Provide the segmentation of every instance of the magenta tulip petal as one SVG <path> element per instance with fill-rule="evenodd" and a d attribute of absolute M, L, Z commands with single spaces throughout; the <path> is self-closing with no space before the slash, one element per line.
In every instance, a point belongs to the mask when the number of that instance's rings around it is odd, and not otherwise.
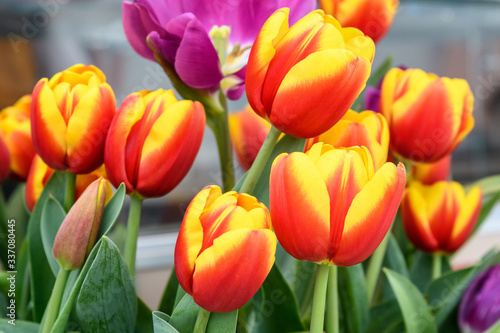
<path fill-rule="evenodd" d="M 146 38 L 151 30 L 155 30 L 159 28 L 150 18 L 146 9 L 136 4 L 129 2 L 123 2 L 122 8 L 123 14 L 123 26 L 127 39 L 134 50 L 143 57 L 154 61 L 154 57 L 153 53 L 146 44 Z"/>
<path fill-rule="evenodd" d="M 380 89 L 375 88 L 370 86 L 368 86 L 365 93 L 364 100 L 365 110 L 369 110 L 377 112 L 379 112 L 379 107 L 380 103 L 381 93 Z"/>
<path fill-rule="evenodd" d="M 276 8 L 288 7 L 290 10 L 289 22 L 290 26 L 294 24 L 301 18 L 310 12 L 316 9 L 317 4 L 316 0 L 278 0 L 278 4 Z"/>

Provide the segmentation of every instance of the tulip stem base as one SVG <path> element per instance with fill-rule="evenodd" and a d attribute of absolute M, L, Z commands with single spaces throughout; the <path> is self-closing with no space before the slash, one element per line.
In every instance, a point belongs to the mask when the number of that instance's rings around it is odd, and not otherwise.
<path fill-rule="evenodd" d="M 329 270 L 329 266 L 324 264 L 318 264 L 315 285 L 313 302 L 312 307 L 311 323 L 310 332 L 313 333 L 322 333 L 324 328 L 325 308 L 328 280 Z"/>
<path fill-rule="evenodd" d="M 391 236 L 391 230 L 390 228 L 386 235 L 378 247 L 371 256 L 367 270 L 366 276 L 368 301 L 372 303 L 379 276 L 381 271 L 381 268 L 389 240 Z"/>
<path fill-rule="evenodd" d="M 75 199 L 76 178 L 76 174 L 70 173 L 72 172 L 67 171 L 66 174 L 67 179 L 66 180 L 66 189 L 64 203 L 64 208 L 66 212 L 70 212 L 69 211 L 74 203 Z"/>
<path fill-rule="evenodd" d="M 193 333 L 205 333 L 207 328 L 209 319 L 211 312 L 208 311 L 200 307 L 196 321 L 195 326 Z"/>
<path fill-rule="evenodd" d="M 66 284 L 70 271 L 60 268 L 55 282 L 53 290 L 46 309 L 47 312 L 45 317 L 45 321 L 43 327 L 42 333 L 49 333 L 51 330 L 58 316 L 61 302 Z"/>
<path fill-rule="evenodd" d="M 143 199 L 139 197 L 135 196 L 131 196 L 127 228 L 127 235 L 125 247 L 125 253 L 124 257 L 128 267 L 130 274 L 133 280 L 135 273 L 135 264 L 137 244 L 138 237 L 142 204 Z"/>
<path fill-rule="evenodd" d="M 273 126 L 271 128 L 258 154 L 246 176 L 246 177 L 240 189 L 239 193 L 247 193 L 251 194 L 258 180 L 261 175 L 268 160 L 281 134 L 282 133 Z"/>
<path fill-rule="evenodd" d="M 326 333 L 339 333 L 339 312 L 338 289 L 338 281 L 337 266 L 330 266 L 329 269 L 328 281 L 327 292 L 327 302 L 326 329 Z"/>
<path fill-rule="evenodd" d="M 432 255 L 433 260 L 432 273 L 432 280 L 435 280 L 441 276 L 442 264 L 442 257 L 440 254 L 436 253 Z"/>

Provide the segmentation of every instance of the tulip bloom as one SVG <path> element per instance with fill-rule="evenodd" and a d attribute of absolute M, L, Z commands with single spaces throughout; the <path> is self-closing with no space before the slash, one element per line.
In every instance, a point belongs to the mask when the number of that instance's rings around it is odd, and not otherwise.
<path fill-rule="evenodd" d="M 479 187 L 474 187 L 467 195 L 460 183 L 441 181 L 429 186 L 424 185 L 416 181 L 410 183 L 404 194 L 402 202 L 403 223 L 407 236 L 416 248 L 422 251 L 430 253 L 444 252 L 453 253 L 465 242 L 473 230 L 478 218 L 482 205 L 482 193 Z"/>
<path fill-rule="evenodd" d="M 409 179 L 418 181 L 425 185 L 431 185 L 439 181 L 445 181 L 449 180 L 450 176 L 452 158 L 450 154 L 435 162 L 429 163 L 413 164 L 410 172 Z"/>
<path fill-rule="evenodd" d="M 466 80 L 458 79 L 441 78 L 433 74 L 428 74 L 418 69 L 405 69 L 393 68 L 386 75 L 382 85 L 381 112 L 386 117 L 390 131 L 390 148 L 397 156 L 414 162 L 423 163 L 434 162 L 451 153 L 472 129 L 474 125 L 474 120 L 472 116 L 474 98 Z"/>
<path fill-rule="evenodd" d="M 392 163 L 386 163 L 375 173 L 371 156 L 366 147 L 356 147 L 336 149 L 327 144 L 317 143 L 306 153 L 281 154 L 275 160 L 271 169 L 270 184 L 270 207 L 273 224 L 279 242 L 287 252 L 297 259 L 340 266 L 349 266 L 362 262 L 373 253 L 389 230 L 401 199 L 405 184 L 405 170 L 402 164 L 396 166 Z"/>
<path fill-rule="evenodd" d="M 11 175 L 15 179 L 26 181 L 32 161 L 36 153 L 31 138 L 30 112 L 31 104 L 31 95 L 25 95 L 18 100 L 15 104 L 0 111 L 0 132 L 3 132 L 5 141 L 10 153 L 11 159 Z"/>
<path fill-rule="evenodd" d="M 288 9 L 284 8 L 277 11 L 268 19 L 262 28 L 252 48 L 247 69 L 246 89 L 249 102 L 255 112 L 264 118 L 268 118 L 278 130 L 299 138 L 308 138 L 316 136 L 331 128 L 348 110 L 364 87 L 370 74 L 375 48 L 372 40 L 355 28 L 343 28 L 335 19 L 319 10 L 308 14 L 289 29 L 288 24 Z"/>
<path fill-rule="evenodd" d="M 489 269 L 474 279 L 474 281 L 470 284 L 462 298 L 458 314 L 460 327 L 463 332 L 471 332 L 478 333 L 485 332 L 498 321 L 500 320 L 500 264 Z"/>
<path fill-rule="evenodd" d="M 137 53 L 150 60 L 155 60 L 153 51 L 148 47 L 147 40 L 164 60 L 172 66 L 182 81 L 192 88 L 218 90 L 221 84 L 230 99 L 240 99 L 244 89 L 245 68 L 248 51 L 264 21 L 279 7 L 290 6 L 294 21 L 316 8 L 315 0 L 249 0 L 243 1 L 221 0 L 216 4 L 209 0 L 137 0 L 133 2 L 123 1 L 123 25 L 128 41 Z"/>
<path fill-rule="evenodd" d="M 8 148 L 4 141 L 4 140 L 2 136 L 0 132 L 0 162 L 1 160 L 0 167 L 0 183 L 2 182 L 8 177 L 10 170 L 9 165 L 10 167 L 10 156 Z"/>
<path fill-rule="evenodd" d="M 336 18 L 343 26 L 350 27 L 354 27 L 360 30 L 371 38 L 376 42 L 382 38 L 390 28 L 399 5 L 399 0 L 320 0 L 319 5 L 326 13 Z"/>
<path fill-rule="evenodd" d="M 57 170 L 68 170 L 73 174 L 88 173 L 103 164 L 104 145 L 108 129 L 116 111 L 114 94 L 110 86 L 106 83 L 104 74 L 97 67 L 78 64 L 73 66 L 62 72 L 56 74 L 49 80 L 45 78 L 41 79 L 34 88 L 31 109 L 32 138 L 36 151 L 49 166 Z"/>
<path fill-rule="evenodd" d="M 163 196 L 175 187 L 185 176 L 193 163 L 201 144 L 205 126 L 205 114 L 203 106 L 199 103 L 187 100 L 181 101 L 177 100 L 172 90 L 165 91 L 161 89 L 154 91 L 142 91 L 130 94 L 122 103 L 110 127 L 106 143 L 105 158 L 105 164 L 108 177 L 112 184 L 117 187 L 124 181 L 128 194 L 134 193 L 142 197 L 156 197 Z"/>
<path fill-rule="evenodd" d="M 96 242 L 99 229 L 106 200 L 106 195 L 107 181 L 101 177 L 89 185 L 89 186 L 75 203 L 66 216 L 55 237 L 52 254 L 63 270 L 74 270 L 82 267 L 85 261 Z"/>
<path fill-rule="evenodd" d="M 218 186 L 207 186 L 195 196 L 188 207 L 183 220 L 175 248 L 175 267 L 178 280 L 183 289 L 193 297 L 194 301 L 204 309 L 214 312 L 229 312 L 239 308 L 249 301 L 261 286 L 271 269 L 275 260 L 276 238 L 273 232 L 269 212 L 264 204 L 257 201 L 255 197 L 245 194 L 239 194 L 233 191 L 222 194 Z"/>
<path fill-rule="evenodd" d="M 370 152 L 373 159 L 375 170 L 377 170 L 384 165 L 387 161 L 389 142 L 389 131 L 387 123 L 384 116 L 378 113 L 371 111 L 364 111 L 360 113 L 349 110 L 340 121 L 329 130 L 319 136 L 319 141 L 337 147 L 365 146 Z"/>

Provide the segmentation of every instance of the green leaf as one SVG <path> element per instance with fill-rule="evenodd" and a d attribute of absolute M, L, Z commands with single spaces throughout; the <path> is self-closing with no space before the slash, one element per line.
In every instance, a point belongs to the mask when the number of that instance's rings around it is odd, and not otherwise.
<path fill-rule="evenodd" d="M 20 246 L 24 240 L 27 232 L 27 228 L 30 214 L 26 206 L 25 199 L 25 184 L 18 184 L 9 199 L 6 206 L 9 218 L 14 218 L 16 221 L 16 245 Z M 15 250 L 18 251 L 19 249 Z"/>
<path fill-rule="evenodd" d="M 207 327 L 206 332 L 209 333 L 232 333 L 236 331 L 237 322 L 238 318 L 238 310 L 227 313 L 211 313 Z"/>
<path fill-rule="evenodd" d="M 41 219 L 41 234 L 45 255 L 49 263 L 53 273 L 56 277 L 59 270 L 59 265 L 55 259 L 52 254 L 52 250 L 54 243 L 55 238 L 58 231 L 63 221 L 66 216 L 66 213 L 62 205 L 50 196 L 46 201 L 44 206 L 42 210 Z"/>
<path fill-rule="evenodd" d="M 198 313 L 200 307 L 195 303 L 193 299 L 190 295 L 186 294 L 175 308 L 171 317 L 168 323 L 180 332 L 184 333 L 188 333 L 193 332 Z"/>
<path fill-rule="evenodd" d="M 154 311 L 152 314 L 153 319 L 154 333 L 180 333 L 176 329 L 169 324 L 170 317 L 166 314 L 159 311 Z"/>
<path fill-rule="evenodd" d="M 135 327 L 135 333 L 153 333 L 153 319 L 152 312 L 146 304 L 137 296 L 137 315 Z"/>
<path fill-rule="evenodd" d="M 367 296 L 367 289 L 365 276 L 363 268 L 361 264 L 348 267 L 338 267 L 338 286 L 339 296 L 345 324 L 345 332 L 350 332 L 354 333 L 359 332 L 363 332 L 368 324 L 369 316 L 369 304 Z"/>
<path fill-rule="evenodd" d="M 400 308 L 398 303 L 396 299 L 387 299 L 370 310 L 370 321 L 368 327 L 365 332 L 369 333 L 372 332 L 382 333 L 397 332 L 404 332 L 404 323 Z"/>
<path fill-rule="evenodd" d="M 465 190 L 468 191 L 472 188 L 478 185 L 481 189 L 484 197 L 488 197 L 489 196 L 497 193 L 500 192 L 500 175 L 496 175 L 492 176 L 486 177 L 465 186 Z"/>
<path fill-rule="evenodd" d="M 388 243 L 383 263 L 383 267 L 386 267 L 402 275 L 407 278 L 409 277 L 409 273 L 404 256 L 394 235 L 391 235 Z M 386 277 L 381 275 L 383 290 L 383 299 L 394 298 L 394 294 L 392 290 Z"/>
<path fill-rule="evenodd" d="M 134 332 L 137 310 L 137 300 L 134 286 L 129 274 L 127 266 L 118 249 L 114 243 L 108 238 L 105 235 L 102 239 L 102 243 L 82 285 L 76 301 L 75 311 L 80 325 L 85 332 Z"/>
<path fill-rule="evenodd" d="M 126 193 L 125 186 L 123 182 L 118 188 L 113 196 L 107 204 L 104 209 L 102 217 L 102 220 L 99 232 L 98 237 L 99 238 L 103 236 L 107 236 L 110 231 L 113 227 L 122 209 Z"/>
<path fill-rule="evenodd" d="M 317 264 L 307 261 L 298 260 L 286 253 L 289 264 L 278 266 L 289 284 L 297 300 L 299 307 L 299 313 L 304 322 L 309 322 L 312 308 L 312 303 L 314 291 L 315 277 L 316 276 Z"/>
<path fill-rule="evenodd" d="M 476 231 L 482 224 L 486 219 L 496 204 L 500 199 L 500 191 L 493 195 L 493 196 L 483 203 L 476 225 L 474 230 Z"/>
<path fill-rule="evenodd" d="M 425 292 L 432 278 L 432 255 L 422 252 L 417 250 L 413 257 L 413 261 L 410 268 L 410 279 L 418 288 L 421 292 Z"/>
<path fill-rule="evenodd" d="M 159 311 L 163 312 L 167 314 L 172 314 L 174 307 L 177 291 L 180 286 L 176 275 L 175 268 L 173 268 L 170 274 L 170 277 L 168 281 L 161 299 L 159 306 Z"/>
<path fill-rule="evenodd" d="M 47 183 L 38 200 L 30 217 L 28 225 L 28 246 L 30 274 L 30 292 L 33 305 L 33 318 L 35 322 L 40 322 L 51 294 L 55 279 L 53 272 L 46 256 L 41 236 L 41 219 L 42 211 L 46 201 L 50 194 L 56 200 L 60 202 L 64 201 L 65 186 L 67 177 L 60 171 L 55 171 Z"/>
<path fill-rule="evenodd" d="M 402 275 L 401 275 L 384 267 L 384 271 L 395 294 L 403 316 L 407 333 L 437 333 L 437 328 L 429 308 L 423 296 L 414 284 Z"/>
<path fill-rule="evenodd" d="M 488 329 L 485 333 L 499 333 L 500 331 L 500 320 L 498 320 L 495 324 Z"/>
<path fill-rule="evenodd" d="M 23 321 L 15 319 L 15 325 L 9 324 L 9 319 L 0 318 L 0 332 L 3 333 L 38 333 L 39 327 L 39 325 L 35 323 L 31 322 Z"/>

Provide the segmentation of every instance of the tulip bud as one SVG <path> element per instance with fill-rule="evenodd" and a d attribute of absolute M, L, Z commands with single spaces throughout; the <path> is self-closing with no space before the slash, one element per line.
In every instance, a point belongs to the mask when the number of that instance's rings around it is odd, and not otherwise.
<path fill-rule="evenodd" d="M 86 259 L 96 242 L 99 229 L 106 200 L 106 190 L 107 180 L 100 178 L 90 184 L 70 210 L 60 227 L 55 239 L 52 252 L 54 257 L 62 269 L 69 270 L 77 269 L 82 267 Z"/>
<path fill-rule="evenodd" d="M 353 27 L 358 29 L 371 38 L 376 42 L 384 36 L 391 26 L 399 4 L 399 0 L 319 0 L 320 8 L 337 19 L 344 27 Z"/>
<path fill-rule="evenodd" d="M 105 81 L 105 75 L 96 67 L 77 64 L 62 72 L 56 74 L 49 80 L 45 78 L 41 79 L 34 88 L 31 109 L 32 138 L 36 151 L 51 168 L 58 170 L 67 170 L 75 174 L 88 173 L 100 166 L 103 162 L 105 141 L 109 126 L 116 112 L 115 99 L 112 89 Z"/>
<path fill-rule="evenodd" d="M 31 138 L 30 112 L 31 104 L 31 95 L 26 95 L 21 98 L 12 106 L 6 108 L 0 111 L 0 132 L 3 132 L 5 141 L 11 156 L 11 175 L 14 179 L 24 181 L 27 179 L 32 160 L 36 153 Z"/>
<path fill-rule="evenodd" d="M 183 289 L 190 294 L 198 305 L 211 312 L 229 312 L 239 308 L 249 301 L 261 286 L 271 269 L 275 260 L 276 238 L 273 232 L 269 213 L 265 205 L 257 201 L 255 197 L 245 194 L 239 194 L 233 191 L 222 194 L 218 186 L 207 186 L 195 196 L 188 207 L 183 220 L 175 248 L 175 267 L 178 280 Z"/>
<path fill-rule="evenodd" d="M 105 158 L 105 163 L 107 174 L 111 183 L 117 188 L 124 181 L 128 194 L 134 193 L 143 197 L 157 197 L 165 195 L 175 187 L 185 176 L 193 163 L 201 144 L 205 126 L 205 114 L 203 106 L 199 103 L 187 100 L 177 101 L 172 90 L 165 91 L 160 89 L 155 91 L 142 91 L 130 94 L 122 103 L 110 127 L 106 143 Z"/>
<path fill-rule="evenodd" d="M 466 194 L 462 185 L 456 182 L 441 181 L 428 186 L 416 181 L 410 183 L 404 193 L 401 205 L 402 209 L 403 223 L 407 236 L 416 248 L 424 252 L 433 253 L 441 252 L 452 253 L 459 249 L 473 231 L 482 207 L 482 193 L 479 187 L 475 187 Z"/>
<path fill-rule="evenodd" d="M 439 181 L 446 181 L 450 179 L 451 163 L 452 159 L 451 154 L 446 156 L 435 162 L 414 164 L 412 166 L 409 178 L 411 181 L 415 180 L 420 182 L 426 185 L 431 185 Z"/>
<path fill-rule="evenodd" d="M 474 125 L 474 119 L 472 115 L 474 99 L 467 81 L 460 79 L 441 78 L 433 74 L 428 74 L 418 69 L 405 69 L 393 68 L 386 74 L 382 86 L 380 112 L 386 117 L 390 131 L 390 150 L 399 158 L 405 159 L 418 163 L 425 163 L 434 162 L 451 153 L 472 129 Z"/>
<path fill-rule="evenodd" d="M 458 317 L 459 317 L 459 324 L 462 332 L 479 333 L 485 332 L 493 325 L 500 320 L 500 264 L 490 268 L 474 279 L 467 289 L 461 300 Z"/>
<path fill-rule="evenodd" d="M 322 143 L 317 143 L 306 153 L 281 154 L 273 162 L 270 179 L 270 206 L 273 225 L 279 242 L 287 252 L 297 259 L 340 266 L 350 266 L 361 262 L 370 256 L 384 238 L 391 225 L 399 205 L 405 184 L 405 170 L 402 164 L 385 163 L 379 170 L 375 172 L 370 152 L 364 147 L 356 147 L 337 149 Z"/>
<path fill-rule="evenodd" d="M 373 41 L 356 28 L 344 28 L 332 17 L 319 10 L 310 13 L 288 28 L 288 9 L 284 8 L 275 12 L 264 24 L 251 50 L 246 73 L 246 89 L 249 102 L 255 112 L 264 118 L 268 118 L 273 126 L 285 133 L 300 138 L 309 138 L 319 135 L 333 126 L 348 110 L 363 89 L 370 74 L 375 48 Z"/>
<path fill-rule="evenodd" d="M 10 156 L 9 151 L 4 141 L 2 134 L 0 132 L 0 183 L 2 182 L 8 177 L 10 170 L 9 165 L 10 167 Z"/>
<path fill-rule="evenodd" d="M 364 111 L 360 113 L 349 110 L 339 122 L 326 132 L 319 136 L 319 141 L 337 147 L 365 146 L 372 155 L 375 169 L 376 171 L 387 162 L 389 143 L 389 130 L 384 116 L 378 113 L 371 111 Z"/>

